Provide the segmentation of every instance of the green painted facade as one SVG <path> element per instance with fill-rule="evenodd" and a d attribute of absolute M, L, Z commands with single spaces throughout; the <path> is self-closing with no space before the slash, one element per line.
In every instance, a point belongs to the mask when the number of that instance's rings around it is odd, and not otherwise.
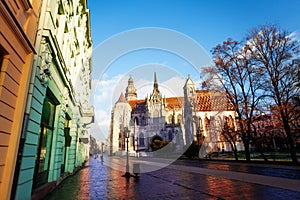
<path fill-rule="evenodd" d="M 80 6 L 82 10 L 78 15 L 88 15 L 85 1 L 63 1 L 68 3 L 69 7 L 61 1 L 50 1 L 43 1 L 36 41 L 36 46 L 37 54 L 34 59 L 32 76 L 30 82 L 21 140 L 19 150 L 20 159 L 19 157 L 15 173 L 15 199 L 30 199 L 32 194 L 38 188 L 48 183 L 54 182 L 57 184 L 64 178 L 73 172 L 76 167 L 82 166 L 87 159 L 87 144 L 80 143 L 80 138 L 84 137 L 89 138 L 89 136 L 85 135 L 87 124 L 81 120 L 84 118 L 84 110 L 92 111 L 89 116 L 93 115 L 93 109 L 84 109 L 74 89 L 76 84 L 72 75 L 72 62 L 68 62 L 73 58 L 74 53 L 72 48 L 68 51 L 65 43 L 59 44 L 58 33 L 60 29 L 54 21 L 55 18 L 60 19 L 68 17 L 77 17 L 74 11 L 69 9 L 73 6 Z M 77 37 L 69 38 L 69 44 L 79 42 Z M 86 39 L 90 51 L 92 46 L 89 36 Z M 65 32 L 67 27 L 73 27 L 67 24 L 63 28 Z M 93 123 L 93 117 L 91 117 L 89 124 Z M 89 27 L 89 21 L 85 24 Z M 86 58 L 82 56 L 77 59 Z M 87 56 L 87 60 L 92 58 Z M 78 65 L 77 67 L 87 67 Z M 86 35 L 90 36 L 89 31 Z M 66 22 L 71 23 L 70 21 L 66 20 Z"/>

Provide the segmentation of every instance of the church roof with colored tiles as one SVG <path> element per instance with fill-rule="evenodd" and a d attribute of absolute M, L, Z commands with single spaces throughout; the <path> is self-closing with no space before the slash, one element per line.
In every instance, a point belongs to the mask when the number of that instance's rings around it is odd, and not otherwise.
<path fill-rule="evenodd" d="M 184 105 L 184 98 L 182 97 L 168 97 L 167 96 L 166 101 L 167 108 L 182 108 Z M 144 108 L 144 107 L 146 104 L 146 100 L 144 99 L 140 100 L 132 100 L 128 101 L 128 102 L 132 109 L 135 109 Z"/>
<path fill-rule="evenodd" d="M 230 103 L 226 98 L 226 96 L 222 93 L 218 91 L 210 90 L 196 90 L 196 97 L 194 101 L 194 104 L 196 104 L 196 107 L 195 107 L 197 111 L 231 111 L 233 110 L 233 106 Z"/>
<path fill-rule="evenodd" d="M 234 110 L 233 107 L 226 98 L 223 93 L 219 92 L 220 91 L 206 90 L 196 90 L 196 97 L 193 103 L 194 104 L 196 104 L 196 111 L 230 111 Z M 171 109 L 176 108 L 183 108 L 184 106 L 184 97 L 167 97 L 166 100 L 166 107 Z M 146 100 L 145 99 L 142 99 L 138 100 L 132 100 L 128 101 L 128 102 L 132 109 L 141 110 L 145 108 L 146 104 Z"/>
<path fill-rule="evenodd" d="M 132 109 L 138 108 L 137 107 L 142 105 L 145 104 L 145 99 L 142 99 L 138 100 L 129 100 L 128 102 Z"/>
<path fill-rule="evenodd" d="M 184 105 L 184 97 L 168 97 L 167 99 L 166 97 L 166 102 L 167 108 L 182 108 Z"/>

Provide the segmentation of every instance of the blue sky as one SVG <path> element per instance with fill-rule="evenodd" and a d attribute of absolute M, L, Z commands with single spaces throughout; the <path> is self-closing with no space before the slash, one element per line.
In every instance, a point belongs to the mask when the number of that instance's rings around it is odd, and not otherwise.
<path fill-rule="evenodd" d="M 269 23 L 275 23 L 291 31 L 299 31 L 300 27 L 300 0 L 248 0 L 250 1 L 232 0 L 172 0 L 88 0 L 91 16 L 92 36 L 94 47 L 113 35 L 131 29 L 143 27 L 162 27 L 176 30 L 185 34 L 193 38 L 209 51 L 212 47 L 230 37 L 237 39 L 241 39 L 248 30 L 258 25 Z"/>
<path fill-rule="evenodd" d="M 93 43 L 93 70 L 92 74 L 93 84 L 92 98 L 91 103 L 95 106 L 96 120 L 96 124 L 92 131 L 97 139 L 102 139 L 107 137 L 111 108 L 118 97 L 120 92 L 124 91 L 129 74 L 132 74 L 137 87 L 144 91 L 137 94 L 139 98 L 144 98 L 147 92 L 151 92 L 153 76 L 153 72 L 157 71 L 159 83 L 166 88 L 173 94 L 182 95 L 181 91 L 184 81 L 188 74 L 191 74 L 192 79 L 200 86 L 201 82 L 201 78 L 198 70 L 193 67 L 187 60 L 173 53 L 159 49 L 147 49 L 147 48 L 129 52 L 114 59 L 104 71 L 100 71 L 103 67 L 98 64 L 102 54 L 98 55 L 101 44 L 117 35 L 130 30 L 148 27 L 156 27 L 173 30 L 188 37 L 196 42 L 199 46 L 203 47 L 208 56 L 211 56 L 210 50 L 215 46 L 230 37 L 237 40 L 242 40 L 246 33 L 250 29 L 259 25 L 272 24 L 276 24 L 285 29 L 291 32 L 295 32 L 299 38 L 300 26 L 300 0 L 253 0 L 249 1 L 211 0 L 132 0 L 128 1 L 122 0 L 88 0 L 88 6 L 90 10 L 91 24 L 91 31 Z M 173 85 L 178 85 L 178 91 L 174 91 Z M 107 51 L 113 52 L 114 48 L 107 47 Z M 169 68 L 169 73 L 165 71 Z M 164 92 L 168 93 L 167 89 Z"/>

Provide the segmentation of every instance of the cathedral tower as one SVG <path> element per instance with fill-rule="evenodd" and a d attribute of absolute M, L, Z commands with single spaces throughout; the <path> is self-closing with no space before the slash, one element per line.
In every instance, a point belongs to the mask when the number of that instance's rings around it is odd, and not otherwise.
<path fill-rule="evenodd" d="M 124 132 L 127 127 L 128 129 L 130 125 L 131 113 L 131 108 L 127 101 L 126 100 L 123 93 L 121 93 L 119 98 L 117 102 L 115 104 L 112 111 L 111 116 L 110 128 L 108 140 L 109 145 L 108 150 L 109 155 L 113 155 L 115 153 L 120 150 L 125 150 L 125 136 Z"/>
<path fill-rule="evenodd" d="M 125 96 L 127 101 L 131 100 L 135 100 L 137 99 L 137 95 L 136 88 L 135 88 L 133 79 L 131 75 L 130 74 L 130 78 L 128 80 L 128 87 L 127 85 Z"/>
<path fill-rule="evenodd" d="M 195 85 L 193 81 L 191 79 L 189 74 L 185 84 L 183 88 L 184 90 L 184 94 L 185 102 L 190 102 L 193 98 L 194 100 L 195 94 Z"/>

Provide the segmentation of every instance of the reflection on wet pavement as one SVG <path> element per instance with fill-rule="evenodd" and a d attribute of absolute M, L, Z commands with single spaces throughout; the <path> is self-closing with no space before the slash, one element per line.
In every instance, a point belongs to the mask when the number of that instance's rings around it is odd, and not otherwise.
<path fill-rule="evenodd" d="M 300 169 L 290 169 L 280 168 L 280 170 L 278 170 L 278 168 L 255 166 L 239 164 L 230 163 L 226 163 L 205 161 L 199 161 L 193 160 L 195 161 L 183 160 L 178 160 L 174 162 L 179 165 L 185 165 L 199 167 L 203 168 L 220 170 L 231 171 L 247 173 L 262 175 L 269 176 L 287 178 L 300 180 Z"/>
<path fill-rule="evenodd" d="M 127 179 L 122 176 L 124 172 L 111 169 L 103 164 L 99 161 L 91 158 L 88 166 L 79 171 L 78 173 L 65 180 L 47 199 L 49 200 L 60 199 L 66 200 L 71 199 L 117 199 L 296 199 L 300 196 L 299 192 L 263 185 L 250 183 L 212 176 L 176 170 L 176 169 L 165 168 L 152 172 L 140 174 L 140 179 L 133 178 Z M 232 166 L 226 164 L 218 166 L 214 163 L 210 164 L 206 163 L 206 167 L 217 167 L 223 170 L 232 170 Z M 248 170 L 247 166 L 241 166 L 238 170 Z M 191 163 L 184 163 L 187 165 L 200 165 Z"/>

